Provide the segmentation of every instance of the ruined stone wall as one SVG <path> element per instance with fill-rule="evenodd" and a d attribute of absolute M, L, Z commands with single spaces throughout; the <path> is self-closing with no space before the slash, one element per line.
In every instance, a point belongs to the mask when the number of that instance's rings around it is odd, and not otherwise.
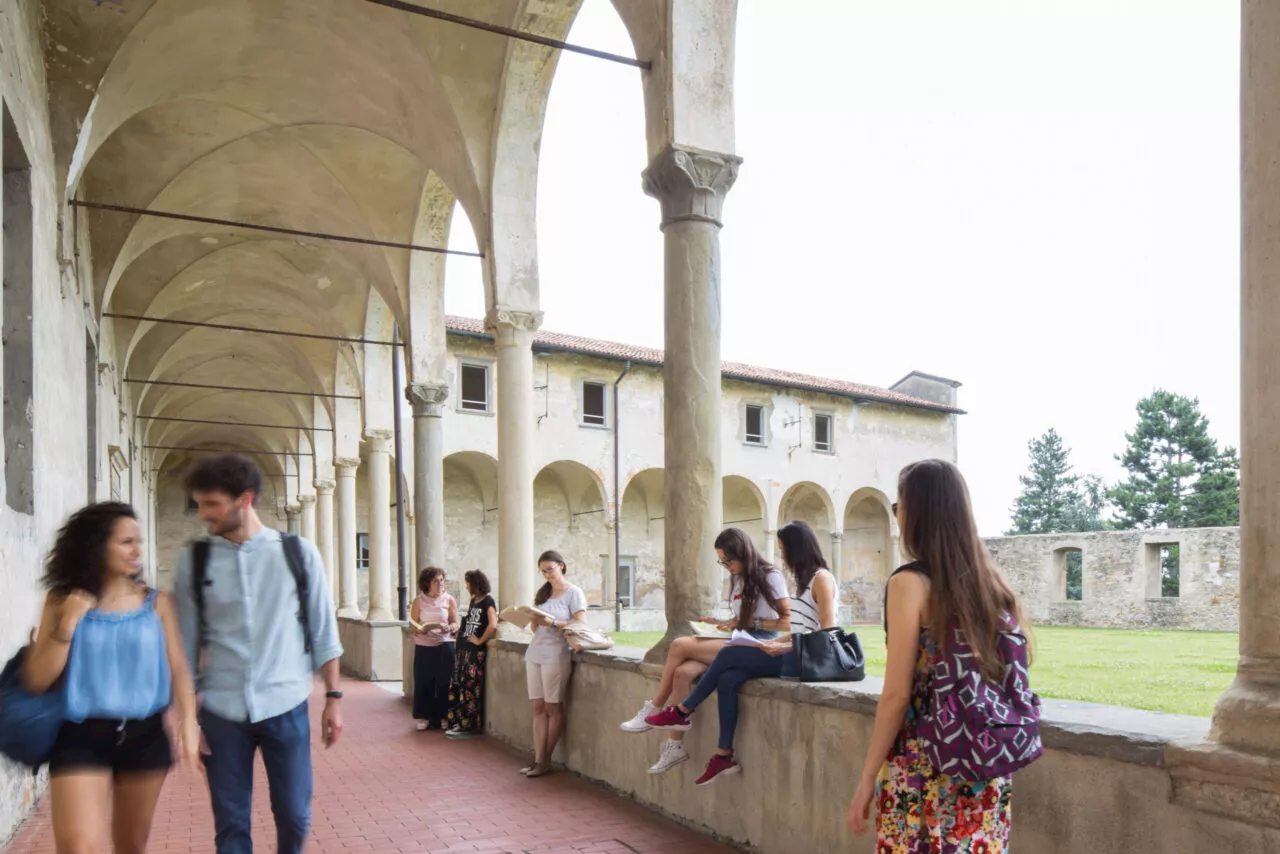
<path fill-rule="evenodd" d="M 1137 531 L 1003 537 L 985 540 L 991 554 L 1022 597 L 1031 618 L 1036 624 L 1121 628 L 1153 628 L 1238 631 L 1240 550 L 1239 528 L 1211 528 L 1162 531 Z M 1179 544 L 1179 596 L 1161 596 L 1159 546 Z M 1081 552 L 1083 587 L 1081 601 L 1067 601 L 1063 556 L 1073 548 Z"/>

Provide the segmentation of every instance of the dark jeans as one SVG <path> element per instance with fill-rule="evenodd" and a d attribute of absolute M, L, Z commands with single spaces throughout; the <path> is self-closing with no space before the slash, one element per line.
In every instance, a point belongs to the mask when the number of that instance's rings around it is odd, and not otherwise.
<path fill-rule="evenodd" d="M 290 711 L 257 723 L 231 721 L 202 710 L 199 719 L 211 754 L 204 757 L 214 816 L 217 854 L 252 854 L 251 816 L 255 750 L 261 749 L 269 786 L 270 801 L 276 825 L 278 851 L 282 854 L 300 854 L 310 828 L 313 785 L 308 705 L 304 702 Z"/>
<path fill-rule="evenodd" d="M 422 720 L 434 725 L 442 724 L 448 716 L 450 686 L 455 666 L 455 643 L 445 642 L 437 646 L 415 645 L 413 716 L 415 720 Z"/>
<path fill-rule="evenodd" d="M 799 674 L 794 651 L 781 656 L 771 656 L 757 648 L 741 646 L 726 647 L 721 650 L 695 687 L 692 694 L 679 705 L 692 712 L 715 690 L 718 697 L 720 731 L 718 745 L 722 750 L 731 750 L 739 712 L 738 692 L 742 683 L 753 678 L 774 678 Z"/>

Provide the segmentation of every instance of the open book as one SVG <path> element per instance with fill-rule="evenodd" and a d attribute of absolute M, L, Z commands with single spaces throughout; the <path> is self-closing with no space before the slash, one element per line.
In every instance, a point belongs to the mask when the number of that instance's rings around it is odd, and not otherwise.
<path fill-rule="evenodd" d="M 419 623 L 412 618 L 412 616 L 408 616 L 407 620 L 414 629 L 420 632 L 424 632 L 442 629 L 444 625 L 438 620 L 429 620 L 425 623 Z"/>
<path fill-rule="evenodd" d="M 702 638 L 721 639 L 729 639 L 731 634 L 723 631 L 713 624 L 701 621 L 694 621 L 690 624 L 695 636 Z"/>
<path fill-rule="evenodd" d="M 553 619 L 552 615 L 535 607 L 522 605 L 514 608 L 510 607 L 503 610 L 499 615 L 499 620 L 507 622 L 523 629 L 530 625 L 533 617 L 542 617 L 549 620 Z"/>

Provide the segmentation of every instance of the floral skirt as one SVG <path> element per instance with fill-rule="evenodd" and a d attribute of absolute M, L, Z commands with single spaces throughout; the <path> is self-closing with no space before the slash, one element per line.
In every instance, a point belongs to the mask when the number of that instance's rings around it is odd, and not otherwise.
<path fill-rule="evenodd" d="M 934 771 L 918 738 L 902 738 L 878 776 L 876 802 L 877 854 L 1007 854 L 1011 823 L 1012 777 L 1003 777 L 983 782 L 964 782 Z"/>
<path fill-rule="evenodd" d="M 466 640 L 458 641 L 455 667 L 449 697 L 448 726 L 462 731 L 480 733 L 483 729 L 485 680 L 485 666 L 487 658 L 487 646 L 477 646 Z"/>

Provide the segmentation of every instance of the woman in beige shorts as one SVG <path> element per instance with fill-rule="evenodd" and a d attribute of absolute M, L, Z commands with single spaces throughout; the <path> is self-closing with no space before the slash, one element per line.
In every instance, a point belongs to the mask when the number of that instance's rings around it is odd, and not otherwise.
<path fill-rule="evenodd" d="M 539 558 L 539 569 L 545 581 L 535 596 L 534 605 L 551 616 L 537 619 L 538 626 L 525 654 L 528 692 L 533 707 L 534 763 L 520 770 L 527 778 L 540 777 L 551 770 L 551 759 L 563 729 L 563 700 L 567 694 L 572 667 L 572 651 L 562 631 L 569 623 L 584 620 L 587 603 L 585 595 L 580 588 L 567 582 L 565 576 L 567 567 L 561 555 L 555 551 L 546 551 Z"/>

